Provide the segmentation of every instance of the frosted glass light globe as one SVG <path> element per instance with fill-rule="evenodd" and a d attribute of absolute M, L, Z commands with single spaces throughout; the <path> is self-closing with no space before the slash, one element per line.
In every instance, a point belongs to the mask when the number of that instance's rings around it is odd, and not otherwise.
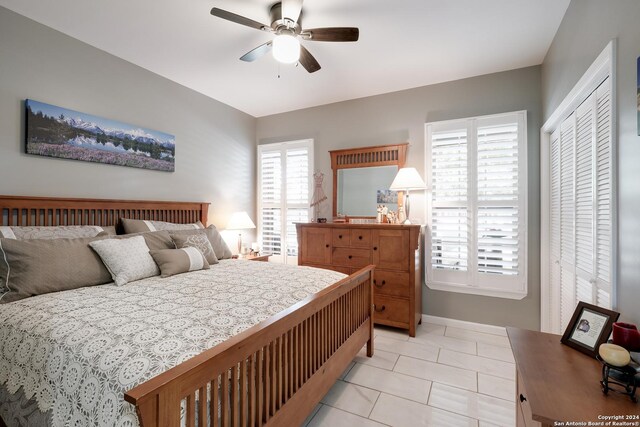
<path fill-rule="evenodd" d="M 297 62 L 299 60 L 300 52 L 300 44 L 297 38 L 288 34 L 282 34 L 275 37 L 273 41 L 273 48 L 272 50 L 274 58 L 279 62 L 289 64 Z"/>

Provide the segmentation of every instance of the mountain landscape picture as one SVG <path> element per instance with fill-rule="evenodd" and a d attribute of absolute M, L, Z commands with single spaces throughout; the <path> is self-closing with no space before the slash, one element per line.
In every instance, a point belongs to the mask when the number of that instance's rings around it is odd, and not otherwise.
<path fill-rule="evenodd" d="M 168 134 L 51 105 L 32 100 L 26 100 L 26 152 L 30 154 L 94 162 L 172 172 L 175 170 L 175 137 Z"/>

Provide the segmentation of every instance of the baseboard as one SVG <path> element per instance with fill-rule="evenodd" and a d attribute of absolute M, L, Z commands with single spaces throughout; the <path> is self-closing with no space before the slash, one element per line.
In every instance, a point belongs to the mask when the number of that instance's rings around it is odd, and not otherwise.
<path fill-rule="evenodd" d="M 445 326 L 455 327 L 486 333 L 497 335 L 506 336 L 506 329 L 503 327 L 493 325 L 489 325 L 466 321 L 423 314 L 422 319 L 423 322 Z"/>

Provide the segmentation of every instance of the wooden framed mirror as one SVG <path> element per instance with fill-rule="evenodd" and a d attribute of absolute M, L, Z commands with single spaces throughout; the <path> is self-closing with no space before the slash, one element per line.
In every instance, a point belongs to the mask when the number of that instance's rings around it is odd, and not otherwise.
<path fill-rule="evenodd" d="M 338 214 L 358 218 L 372 218 L 376 216 L 377 196 L 377 190 L 388 190 L 398 170 L 404 166 L 409 143 L 364 147 L 329 151 L 331 158 L 331 163 L 333 174 L 333 204 L 332 211 L 334 219 Z M 386 203 L 393 210 L 397 210 L 397 205 Z"/>

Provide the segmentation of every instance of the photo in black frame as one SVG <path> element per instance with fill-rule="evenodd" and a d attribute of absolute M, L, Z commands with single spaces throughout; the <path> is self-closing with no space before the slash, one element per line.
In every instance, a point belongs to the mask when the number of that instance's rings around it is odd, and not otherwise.
<path fill-rule="evenodd" d="M 613 324 L 618 320 L 620 313 L 580 301 L 577 306 L 567 327 L 561 339 L 562 343 L 595 358 L 598 353 L 598 349 L 601 344 L 607 341 L 611 333 Z"/>

